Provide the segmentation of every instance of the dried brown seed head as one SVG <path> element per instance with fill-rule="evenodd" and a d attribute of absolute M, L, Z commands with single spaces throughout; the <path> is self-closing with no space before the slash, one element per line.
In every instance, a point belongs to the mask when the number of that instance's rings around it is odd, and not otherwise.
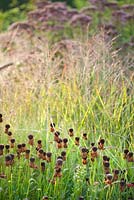
<path fill-rule="evenodd" d="M 42 140 L 38 140 L 37 143 L 40 144 L 42 143 Z"/>
<path fill-rule="evenodd" d="M 5 126 L 6 129 L 9 129 L 10 127 L 9 123 L 8 125 L 7 123 Z"/>
<path fill-rule="evenodd" d="M 84 198 L 85 197 L 81 196 L 80 195 L 79 200 L 84 200 Z"/>
<path fill-rule="evenodd" d="M 64 151 L 62 151 L 61 154 L 61 156 L 66 156 L 66 152 Z"/>
<path fill-rule="evenodd" d="M 133 157 L 133 152 L 130 152 L 126 155 L 130 158 Z"/>
<path fill-rule="evenodd" d="M 125 149 L 124 152 L 124 154 L 128 154 L 129 150 L 127 149 Z"/>
<path fill-rule="evenodd" d="M 15 156 L 13 155 L 15 154 L 10 154 L 11 158 L 11 160 L 13 160 Z"/>
<path fill-rule="evenodd" d="M 51 157 L 52 155 L 52 153 L 50 152 L 48 152 L 46 153 L 47 157 Z"/>
<path fill-rule="evenodd" d="M 27 153 L 25 154 L 27 154 L 31 153 L 30 152 L 29 148 L 28 150 L 27 148 L 25 152 Z"/>
<path fill-rule="evenodd" d="M 97 151 L 97 147 L 92 147 L 92 151 L 95 152 Z"/>
<path fill-rule="evenodd" d="M 53 134 L 58 137 L 60 134 L 60 133 L 61 132 L 57 131 Z"/>
<path fill-rule="evenodd" d="M 100 139 L 99 143 L 100 142 L 102 144 L 106 143 L 105 142 L 105 140 L 104 139 Z"/>
<path fill-rule="evenodd" d="M 5 148 L 8 150 L 10 147 L 10 145 L 8 144 L 4 146 L 6 147 Z"/>
<path fill-rule="evenodd" d="M 62 143 L 62 139 L 60 137 L 57 142 L 58 143 Z"/>
<path fill-rule="evenodd" d="M 89 182 L 89 178 L 86 178 L 86 182 Z"/>
<path fill-rule="evenodd" d="M 82 154 L 83 153 L 87 152 L 87 148 L 86 147 L 82 147 L 81 150 Z"/>
<path fill-rule="evenodd" d="M 63 160 L 61 159 L 57 159 L 56 164 L 62 166 L 63 162 Z"/>
<path fill-rule="evenodd" d="M 108 163 L 110 160 L 110 158 L 108 156 L 107 159 Z"/>
<path fill-rule="evenodd" d="M 91 143 L 92 148 L 95 144 L 96 143 Z"/>
<path fill-rule="evenodd" d="M 4 145 L 2 144 L 0 144 L 0 150 L 3 150 L 4 149 Z"/>
<path fill-rule="evenodd" d="M 75 140 L 78 141 L 81 139 L 79 137 L 75 137 Z"/>
<path fill-rule="evenodd" d="M 23 148 L 27 146 L 25 145 L 27 144 L 23 143 L 21 144 Z"/>
<path fill-rule="evenodd" d="M 30 160 L 30 162 L 34 163 L 35 162 L 35 158 L 33 157 L 31 157 Z"/>
<path fill-rule="evenodd" d="M 118 175 L 119 174 L 119 170 L 118 169 L 114 169 L 113 172 L 114 174 Z"/>
<path fill-rule="evenodd" d="M 43 195 L 42 200 L 48 200 L 48 196 L 44 196 Z"/>
<path fill-rule="evenodd" d="M 70 128 L 69 131 L 70 132 L 72 133 L 73 132 L 73 128 Z"/>
<path fill-rule="evenodd" d="M 10 130 L 8 133 L 8 136 L 11 136 L 12 134 L 12 132 Z"/>
<path fill-rule="evenodd" d="M 8 156 L 5 156 L 5 161 L 8 161 L 12 160 L 10 155 L 6 155 Z"/>
<path fill-rule="evenodd" d="M 83 133 L 83 136 L 86 137 L 87 135 L 87 133 Z"/>
<path fill-rule="evenodd" d="M 112 180 L 113 176 L 111 174 L 107 174 L 106 177 L 108 180 Z"/>
<path fill-rule="evenodd" d="M 63 161 L 63 156 L 59 156 L 58 155 L 57 160 L 59 159 L 62 159 Z"/>
<path fill-rule="evenodd" d="M 3 121 L 2 114 L 0 114 L 0 123 L 4 122 Z"/>
<path fill-rule="evenodd" d="M 104 155 L 103 157 L 103 161 L 107 161 L 107 159 L 108 157 Z"/>
<path fill-rule="evenodd" d="M 105 162 L 104 164 L 103 162 L 104 167 L 108 168 L 110 165 L 110 163 L 109 162 Z"/>
<path fill-rule="evenodd" d="M 29 140 L 33 139 L 33 135 L 31 133 L 29 136 L 28 134 L 28 139 L 31 139 Z"/>
<path fill-rule="evenodd" d="M 50 127 L 53 128 L 55 127 L 55 123 L 50 123 Z"/>
<path fill-rule="evenodd" d="M 64 143 L 67 143 L 68 141 L 67 137 L 66 139 L 65 137 L 63 140 Z"/>
<path fill-rule="evenodd" d="M 57 168 L 55 169 L 56 173 L 60 173 L 61 172 L 61 168 Z"/>
<path fill-rule="evenodd" d="M 22 144 L 18 144 L 17 146 L 19 150 L 20 149 L 22 148 Z"/>
<path fill-rule="evenodd" d="M 11 139 L 11 141 L 10 139 L 11 143 L 15 143 L 15 139 Z"/>
<path fill-rule="evenodd" d="M 44 167 L 45 167 L 45 162 L 41 162 L 41 166 Z"/>
<path fill-rule="evenodd" d="M 44 150 L 43 152 L 43 149 L 39 149 L 38 153 L 39 152 L 41 154 L 43 154 Z"/>
<path fill-rule="evenodd" d="M 123 177 L 120 181 L 120 186 L 125 186 L 126 185 L 126 181 Z"/>

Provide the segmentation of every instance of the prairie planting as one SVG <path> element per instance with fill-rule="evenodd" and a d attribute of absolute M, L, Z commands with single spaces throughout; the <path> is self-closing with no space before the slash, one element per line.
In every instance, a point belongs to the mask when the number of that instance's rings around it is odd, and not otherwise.
<path fill-rule="evenodd" d="M 3 49 L 5 44 L 3 39 L 0 46 L 1 51 L 0 54 L 1 63 L 5 61 L 14 63 L 5 69 L 0 70 L 0 176 L 0 200 L 34 200 L 45 199 L 62 200 L 92 199 L 123 200 L 134 199 L 134 101 L 134 88 L 133 84 L 134 76 L 132 55 L 127 55 L 121 56 L 119 51 L 113 48 L 114 39 L 106 43 L 105 36 L 102 32 L 89 38 L 87 37 L 82 38 L 77 37 L 73 40 L 64 40 L 55 44 L 51 44 L 43 37 L 25 35 L 21 36 L 12 35 L 10 42 L 5 52 Z"/>

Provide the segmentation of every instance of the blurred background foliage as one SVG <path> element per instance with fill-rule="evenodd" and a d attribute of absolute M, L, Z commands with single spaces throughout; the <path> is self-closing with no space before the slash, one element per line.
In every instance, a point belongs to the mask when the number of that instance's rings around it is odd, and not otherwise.
<path fill-rule="evenodd" d="M 36 2 L 39 0 L 0 0 L 0 32 L 6 31 L 8 29 L 9 25 L 13 23 L 13 22 L 24 21 L 27 19 L 27 13 L 30 11 L 35 9 L 36 7 Z M 121 36 L 118 41 L 122 43 L 130 42 L 129 41 L 132 36 L 134 36 L 134 29 L 132 22 L 124 26 L 120 25 L 117 27 L 118 29 L 117 31 L 119 32 Z M 78 9 L 78 10 L 89 5 L 90 0 L 59 0 L 61 2 L 66 2 L 66 4 L 70 7 Z M 90 30 L 90 33 L 96 31 L 98 31 L 100 17 L 99 14 L 94 13 L 93 18 L 93 25 Z M 111 16 L 111 11 L 112 10 L 108 9 L 103 13 L 102 20 L 109 21 L 109 20 Z M 116 2 L 120 5 L 128 4 L 132 4 L 134 3 L 133 0 L 117 0 Z M 57 2 L 58 0 L 50 0 L 53 2 Z M 113 0 L 108 0 L 108 2 L 113 2 Z M 68 34 L 67 31 L 66 34 Z M 71 37 L 70 34 L 69 37 Z"/>
<path fill-rule="evenodd" d="M 18 21 L 22 21 L 26 19 L 27 17 L 27 13 L 35 8 L 35 3 L 39 0 L 0 0 L 0 32 L 3 31 L 7 30 L 8 26 L 14 22 Z M 80 9 L 83 7 L 87 6 L 89 1 L 87 0 L 58 0 L 61 2 L 66 2 L 68 6 L 75 8 Z M 129 4 L 133 3 L 133 0 L 118 0 L 115 2 L 117 2 L 122 5 L 123 4 Z M 59 1 L 57 0 L 50 0 L 53 2 Z"/>
<path fill-rule="evenodd" d="M 7 30 L 8 26 L 14 22 L 18 21 L 22 21 L 26 19 L 27 17 L 27 12 L 29 12 L 29 11 L 34 9 L 35 5 L 35 1 L 33 0 L 0 0 L 0 32 Z"/>

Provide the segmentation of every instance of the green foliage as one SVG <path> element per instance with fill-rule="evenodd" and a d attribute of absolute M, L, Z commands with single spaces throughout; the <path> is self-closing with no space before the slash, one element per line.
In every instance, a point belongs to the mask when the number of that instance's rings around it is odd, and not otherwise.
<path fill-rule="evenodd" d="M 88 1 L 86 0 L 81 0 L 83 1 L 79 0 L 58 0 L 61 2 L 66 2 L 68 6 L 69 5 L 71 7 L 79 9 L 85 6 L 86 6 Z M 57 2 L 57 0 L 50 0 L 53 2 Z"/>
<path fill-rule="evenodd" d="M 34 1 L 32 0 L 28 1 L 30 0 L 1 0 L 0 3 L 0 10 L 2 11 L 6 11 L 15 7 L 21 6 L 23 4 L 30 4 Z"/>
<path fill-rule="evenodd" d="M 27 12 L 33 9 L 33 5 L 31 4 L 22 4 L 21 6 L 10 9 L 8 11 L 4 12 L 0 12 L 0 31 L 3 31 L 7 30 L 7 29 L 9 26 L 10 25 L 14 22 L 21 21 L 25 20 L 27 15 Z"/>
<path fill-rule="evenodd" d="M 133 4 L 134 2 L 133 0 L 117 0 L 117 1 L 120 5 L 127 4 Z"/>

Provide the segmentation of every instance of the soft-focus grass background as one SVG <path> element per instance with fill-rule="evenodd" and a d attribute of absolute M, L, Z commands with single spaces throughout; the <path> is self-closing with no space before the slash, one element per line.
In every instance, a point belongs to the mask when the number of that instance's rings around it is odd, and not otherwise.
<path fill-rule="evenodd" d="M 123 158 L 123 150 L 128 147 L 130 151 L 134 151 L 134 145 L 133 141 L 134 137 L 134 90 L 133 81 L 134 77 L 133 70 L 133 59 L 128 55 L 123 58 L 118 55 L 118 52 L 113 49 L 112 44 L 115 41 L 105 42 L 103 32 L 90 38 L 77 38 L 72 41 L 73 48 L 66 49 L 62 48 L 57 45 L 50 45 L 48 41 L 42 37 L 29 37 L 24 35 L 20 37 L 15 36 L 12 40 L 14 53 L 11 57 L 10 52 L 1 51 L 1 61 L 7 59 L 16 61 L 12 67 L 0 72 L 0 111 L 3 115 L 4 124 L 0 124 L 0 143 L 7 144 L 7 136 L 4 132 L 4 126 L 7 122 L 11 124 L 11 130 L 16 140 L 16 145 L 23 142 L 27 142 L 27 137 L 30 132 L 35 136 L 35 144 L 38 139 L 42 139 L 44 151 L 52 151 L 52 163 L 46 163 L 46 170 L 44 174 L 38 170 L 30 169 L 27 161 L 22 156 L 20 160 L 15 159 L 15 165 L 11 168 L 5 168 L 4 161 L 4 157 L 1 157 L 1 172 L 7 174 L 7 179 L 0 179 L 0 200 L 8 199 L 13 200 L 26 199 L 33 200 L 42 199 L 42 196 L 48 195 L 50 199 L 60 200 L 64 199 L 69 200 L 76 200 L 82 195 L 86 200 L 93 199 L 123 199 L 134 198 L 134 189 L 132 188 L 120 192 L 119 187 L 119 182 L 115 183 L 110 187 L 104 184 L 104 176 L 102 160 L 102 156 L 106 155 L 110 157 L 110 162 L 111 174 L 113 169 L 126 170 L 125 175 L 119 174 L 119 181 L 121 177 L 126 178 L 127 182 L 134 182 L 133 163 L 128 163 Z M 62 150 L 56 149 L 53 139 L 53 135 L 49 130 L 49 125 L 52 119 L 56 124 L 56 130 L 59 130 L 62 138 L 67 137 L 69 140 L 69 145 L 67 149 L 67 159 L 63 165 L 62 171 L 63 175 L 53 186 L 48 179 L 52 179 L 56 158 Z M 99 157 L 93 164 L 90 160 L 90 153 L 88 165 L 84 167 L 81 162 L 80 149 L 81 146 L 85 146 L 90 150 L 92 141 L 96 146 L 100 137 L 105 138 L 105 150 L 99 152 Z M 74 128 L 75 136 L 80 136 L 80 148 L 74 145 L 74 138 L 69 138 L 68 131 L 70 127 Z M 40 166 L 40 161 L 37 157 L 34 146 L 30 155 L 35 157 L 37 166 Z M 85 141 L 82 138 L 82 132 L 87 132 L 89 140 Z M 90 184 L 86 184 L 86 178 L 89 178 Z M 16 153 L 16 148 L 10 152 Z"/>

